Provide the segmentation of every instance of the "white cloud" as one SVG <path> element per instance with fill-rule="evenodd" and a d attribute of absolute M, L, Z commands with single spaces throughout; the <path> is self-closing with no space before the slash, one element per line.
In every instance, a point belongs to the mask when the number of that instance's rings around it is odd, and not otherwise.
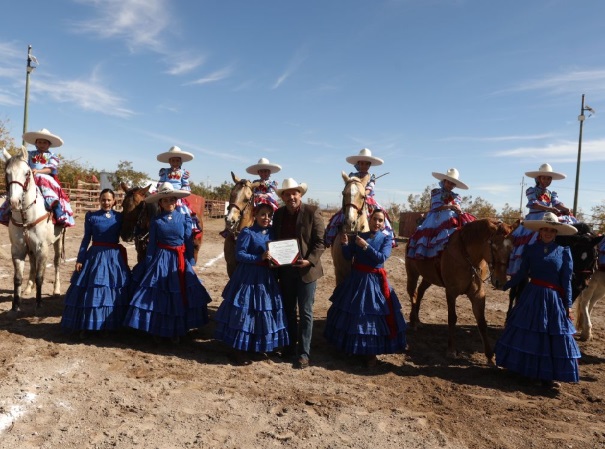
<path fill-rule="evenodd" d="M 486 142 L 500 142 L 513 141 L 534 140 L 538 140 L 549 139 L 557 136 L 557 134 L 551 133 L 544 133 L 546 134 L 528 135 L 519 135 L 503 136 L 481 137 L 459 136 L 454 136 L 440 139 L 438 140 L 446 142 L 459 141 Z"/>
<path fill-rule="evenodd" d="M 288 64 L 284 72 L 278 77 L 276 81 L 272 87 L 272 89 L 276 89 L 282 85 L 287 79 L 295 73 L 306 59 L 307 57 L 305 48 L 300 48 L 294 55 Z"/>
<path fill-rule="evenodd" d="M 205 58 L 201 56 L 196 57 L 186 53 L 178 55 L 173 55 L 168 63 L 170 66 L 166 73 L 177 76 L 185 74 L 190 72 L 195 69 L 201 65 L 205 62 Z"/>
<path fill-rule="evenodd" d="M 190 85 L 205 84 L 219 81 L 226 78 L 230 75 L 232 71 L 232 67 L 226 67 L 216 71 L 202 78 L 186 83 L 184 85 Z"/>
<path fill-rule="evenodd" d="M 527 146 L 514 148 L 502 151 L 498 151 L 494 153 L 494 157 L 511 157 L 516 158 L 522 161 L 540 159 L 548 159 L 548 161 L 565 163 L 577 161 L 578 149 L 578 141 L 562 141 L 557 143 L 549 144 L 545 146 Z M 605 153 L 603 149 L 605 146 L 605 139 L 598 139 L 596 140 L 584 140 L 582 144 L 582 150 L 581 157 L 582 161 L 605 161 Z"/>
<path fill-rule="evenodd" d="M 131 49 L 143 47 L 162 52 L 164 47 L 160 34 L 166 29 L 170 23 L 171 19 L 166 0 L 75 0 L 93 7 L 97 10 L 98 16 L 92 19 L 74 24 L 74 31 L 93 34 L 105 38 L 122 38 Z"/>
<path fill-rule="evenodd" d="M 605 69 L 598 69 L 594 70 L 572 70 L 564 73 L 552 75 L 548 75 L 542 78 L 526 81 L 510 88 L 495 92 L 497 94 L 512 92 L 534 91 L 539 90 L 547 91 L 551 94 L 562 94 L 571 93 L 576 94 L 580 91 L 585 91 L 589 86 L 591 91 L 605 91 Z"/>

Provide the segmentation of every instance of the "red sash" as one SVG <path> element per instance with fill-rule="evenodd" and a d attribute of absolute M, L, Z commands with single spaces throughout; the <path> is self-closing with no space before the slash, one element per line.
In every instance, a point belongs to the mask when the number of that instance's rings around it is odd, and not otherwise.
<path fill-rule="evenodd" d="M 556 291 L 562 295 L 564 295 L 564 291 L 562 287 L 555 285 L 539 279 L 533 278 L 532 278 L 530 282 L 535 285 L 552 289 Z"/>
<path fill-rule="evenodd" d="M 396 338 L 397 332 L 397 327 L 395 319 L 395 314 L 393 304 L 387 279 L 387 274 L 385 268 L 374 268 L 367 265 L 357 263 L 353 263 L 353 268 L 361 272 L 376 274 L 380 277 L 380 282 L 381 290 L 386 299 L 387 305 L 390 313 L 385 317 L 390 331 L 389 337 L 392 339 Z"/>
<path fill-rule="evenodd" d="M 177 268 L 183 301 L 183 303 L 186 307 L 187 301 L 185 285 L 185 245 L 176 246 L 176 247 L 158 243 L 156 244 L 159 248 L 168 250 L 176 252 L 178 257 L 178 261 Z"/>
<path fill-rule="evenodd" d="M 118 243 L 98 242 L 94 242 L 93 241 L 92 246 L 101 246 L 114 248 L 118 249 L 123 260 L 126 265 L 128 267 L 128 263 L 127 250 L 123 245 Z"/>

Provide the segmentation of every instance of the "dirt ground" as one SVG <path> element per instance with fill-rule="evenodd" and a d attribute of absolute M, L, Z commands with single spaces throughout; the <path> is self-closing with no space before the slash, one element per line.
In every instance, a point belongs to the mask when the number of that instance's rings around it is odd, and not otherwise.
<path fill-rule="evenodd" d="M 47 270 L 43 310 L 36 311 L 33 298 L 26 298 L 20 314 L 11 314 L 12 274 L 7 228 L 0 226 L 0 448 L 7 448 L 270 448 L 274 447 L 329 448 L 605 448 L 605 301 L 597 304 L 594 316 L 594 341 L 580 344 L 582 351 L 580 384 L 564 384 L 558 393 L 549 392 L 510 373 L 487 365 L 468 299 L 461 297 L 458 302 L 458 359 L 446 359 L 447 318 L 444 291 L 432 286 L 421 309 L 422 328 L 408 332 L 409 353 L 379 357 L 385 363 L 372 370 L 362 367 L 358 360 L 338 353 L 327 344 L 322 335 L 334 279 L 330 253 L 323 254 L 325 275 L 319 282 L 316 296 L 311 368 L 299 371 L 272 354 L 247 366 L 235 366 L 225 345 L 212 339 L 213 323 L 195 332 L 179 344 L 156 344 L 147 336 L 125 330 L 112 335 L 81 340 L 63 333 L 59 327 L 64 298 L 52 298 L 51 272 Z M 196 269 L 213 299 L 210 313 L 216 312 L 227 277 L 220 236 L 222 219 L 207 219 L 201 256 Z M 404 246 L 400 244 L 387 263 L 390 280 L 402 302 L 406 319 L 410 308 L 405 289 Z M 506 293 L 489 290 L 487 312 L 492 343 L 500 336 L 507 306 Z M 81 221 L 67 233 L 66 261 L 61 267 L 62 294 L 66 291 L 83 231 Z M 135 259 L 134 247 L 128 246 L 131 267 Z"/>

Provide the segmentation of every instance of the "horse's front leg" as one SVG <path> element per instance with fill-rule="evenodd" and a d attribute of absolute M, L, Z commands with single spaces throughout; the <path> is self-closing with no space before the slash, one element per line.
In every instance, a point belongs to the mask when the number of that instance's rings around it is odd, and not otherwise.
<path fill-rule="evenodd" d="M 14 280 L 13 278 L 14 287 L 12 307 L 12 312 L 19 312 L 21 304 L 21 293 L 23 278 L 23 274 L 25 262 L 24 259 L 18 259 L 13 256 L 14 274 Z"/>
<path fill-rule="evenodd" d="M 456 301 L 457 295 L 446 290 L 446 296 L 448 312 L 448 343 L 447 354 L 446 354 L 448 358 L 455 358 L 457 355 L 455 340 L 455 335 L 457 319 L 456 308 Z"/>
<path fill-rule="evenodd" d="M 35 282 L 36 274 L 36 270 L 35 257 L 31 254 L 29 254 L 29 276 L 24 289 L 23 290 L 23 295 L 29 296 L 33 289 Z"/>
<path fill-rule="evenodd" d="M 484 347 L 484 351 L 489 365 L 494 365 L 493 355 L 494 355 L 487 333 L 487 323 L 485 317 L 485 301 L 486 297 L 483 288 L 468 296 L 471 302 L 473 311 L 482 340 Z"/>

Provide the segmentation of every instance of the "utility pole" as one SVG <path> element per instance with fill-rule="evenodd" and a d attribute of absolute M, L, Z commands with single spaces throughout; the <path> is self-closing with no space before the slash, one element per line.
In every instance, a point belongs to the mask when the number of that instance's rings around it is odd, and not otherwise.
<path fill-rule="evenodd" d="M 28 116 L 28 107 L 29 87 L 29 83 L 30 75 L 36 67 L 38 63 L 37 59 L 31 53 L 32 47 L 30 44 L 28 47 L 28 52 L 26 70 L 25 96 L 24 112 L 23 129 L 23 133 L 27 132 Z M 22 145 L 25 146 L 25 142 L 26 141 L 22 140 Z M 32 66 L 32 63 L 37 64 Z"/>
<path fill-rule="evenodd" d="M 522 175 L 522 179 L 520 185 L 521 185 L 520 204 L 519 208 L 520 218 L 523 218 L 523 198 L 525 189 L 525 185 L 524 178 Z"/>
<path fill-rule="evenodd" d="M 585 111 L 589 111 L 591 115 L 595 113 L 594 109 L 587 105 L 585 105 L 585 94 L 582 94 L 581 107 L 580 115 L 577 117 L 580 123 L 579 138 L 578 148 L 577 163 L 574 198 L 573 213 L 574 216 L 577 216 L 578 190 L 579 191 L 580 168 L 581 158 L 581 152 L 583 132 L 583 123 L 586 118 L 584 114 Z"/>

